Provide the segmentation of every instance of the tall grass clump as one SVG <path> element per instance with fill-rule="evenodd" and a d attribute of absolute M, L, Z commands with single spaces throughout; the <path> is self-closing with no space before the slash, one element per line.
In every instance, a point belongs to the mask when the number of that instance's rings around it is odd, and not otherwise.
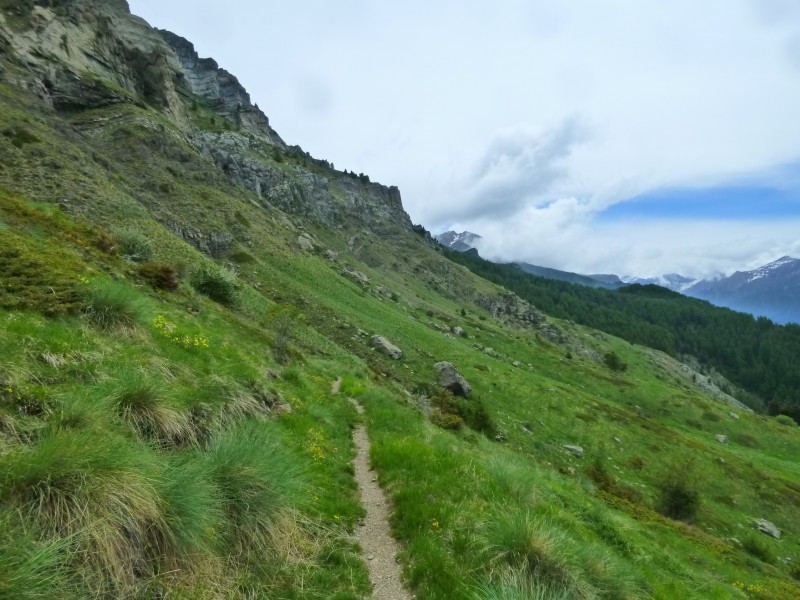
<path fill-rule="evenodd" d="M 569 586 L 575 580 L 570 562 L 570 550 L 568 542 L 564 534 L 543 520 L 534 518 L 529 512 L 521 510 L 509 510 L 492 521 L 487 528 L 486 535 L 487 550 L 493 561 L 518 570 L 523 570 L 546 585 L 553 584 Z"/>
<path fill-rule="evenodd" d="M 518 570 L 507 570 L 493 581 L 484 583 L 478 586 L 472 597 L 475 600 L 572 600 L 576 598 L 575 591 L 569 586 L 548 584 L 532 579 L 528 573 Z"/>
<path fill-rule="evenodd" d="M 209 262 L 204 262 L 194 270 L 190 277 L 190 283 L 197 291 L 207 296 L 218 303 L 228 306 L 232 306 L 238 301 L 240 293 L 240 285 L 235 272 L 226 267 Z"/>
<path fill-rule="evenodd" d="M 151 542 L 155 531 L 163 530 L 164 524 L 161 518 L 160 501 L 152 485 L 153 455 L 109 431 L 99 433 L 89 430 L 58 430 L 43 436 L 36 445 L 20 447 L 6 454 L 0 466 L 0 503 L 14 510 L 49 538 L 68 538 L 74 551 L 74 565 L 91 589 L 124 595 L 142 572 L 148 572 L 153 550 Z"/>
<path fill-rule="evenodd" d="M 0 598 L 20 600 L 30 600 L 44 598 L 51 598 L 55 599 L 73 597 L 65 566 L 68 557 L 67 542 L 63 540 L 42 542 L 35 539 L 34 535 L 24 530 L 7 515 L 0 517 Z"/>
<path fill-rule="evenodd" d="M 162 382 L 139 373 L 124 373 L 117 381 L 115 387 L 110 393 L 109 400 L 118 418 L 140 436 L 157 440 L 165 444 L 185 445 L 195 442 L 189 414 L 174 407 Z"/>
<path fill-rule="evenodd" d="M 196 451 L 170 457 L 154 484 L 162 501 L 164 525 L 163 536 L 158 542 L 168 570 L 187 569 L 195 571 L 217 566 L 215 555 L 221 544 L 220 534 L 224 531 L 226 518 L 221 495 L 210 471 L 210 463 L 200 460 Z"/>
<path fill-rule="evenodd" d="M 130 286 L 122 282 L 105 280 L 91 282 L 83 292 L 82 296 L 85 304 L 84 313 L 91 324 L 101 329 L 106 330 L 122 327 L 131 327 L 147 319 L 148 306 L 145 300 Z"/>
<path fill-rule="evenodd" d="M 277 437 L 273 435 L 268 424 L 250 421 L 236 426 L 218 437 L 210 446 L 205 457 L 208 472 L 221 497 L 222 506 L 229 521 L 225 542 L 229 548 L 239 551 L 255 548 L 265 548 L 268 542 L 270 526 L 284 507 L 296 505 L 300 498 L 302 475 L 296 458 L 279 445 Z"/>

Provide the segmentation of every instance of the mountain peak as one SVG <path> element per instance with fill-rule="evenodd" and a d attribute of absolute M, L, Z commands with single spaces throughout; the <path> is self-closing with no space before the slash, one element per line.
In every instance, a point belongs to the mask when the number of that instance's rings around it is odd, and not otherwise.
<path fill-rule="evenodd" d="M 480 235 L 467 231 L 460 232 L 460 233 L 450 230 L 435 236 L 436 240 L 443 245 L 460 252 L 464 252 L 473 249 L 478 241 L 482 239 Z"/>

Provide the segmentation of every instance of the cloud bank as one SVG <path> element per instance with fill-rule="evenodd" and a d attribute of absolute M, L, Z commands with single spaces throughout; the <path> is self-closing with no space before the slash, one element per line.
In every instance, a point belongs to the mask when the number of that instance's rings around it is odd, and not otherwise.
<path fill-rule="evenodd" d="M 631 271 L 728 270 L 756 257 L 795 252 L 796 238 L 785 232 L 791 216 L 770 225 L 732 219 L 724 213 L 699 221 L 690 212 L 669 222 L 644 218 L 613 224 L 602 220 L 603 209 L 662 189 L 717 189 L 755 178 L 761 180 L 800 160 L 800 76 L 800 4 L 794 0 L 640 0 L 571 0 L 522 0 L 379 3 L 361 0 L 267 3 L 250 0 L 218 2 L 130 0 L 132 11 L 193 41 L 201 54 L 209 55 L 238 76 L 284 138 L 337 165 L 401 187 L 405 207 L 414 220 L 433 230 L 459 225 L 492 240 L 497 256 L 576 270 Z"/>

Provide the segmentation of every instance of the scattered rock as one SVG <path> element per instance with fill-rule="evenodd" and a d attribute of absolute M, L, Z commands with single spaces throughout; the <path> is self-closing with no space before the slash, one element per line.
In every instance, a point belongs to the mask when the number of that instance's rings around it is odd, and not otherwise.
<path fill-rule="evenodd" d="M 519 368 L 521 365 L 520 361 L 513 361 L 512 366 Z"/>
<path fill-rule="evenodd" d="M 287 403 L 276 405 L 275 410 L 276 414 L 280 415 L 287 414 L 291 414 L 293 411 L 291 404 Z"/>
<path fill-rule="evenodd" d="M 471 395 L 471 387 L 464 377 L 460 374 L 452 363 L 446 362 L 439 362 L 434 365 L 437 371 L 439 379 L 439 383 L 442 387 L 450 390 L 453 394 L 467 398 Z"/>
<path fill-rule="evenodd" d="M 752 524 L 755 529 L 759 531 L 776 539 L 780 539 L 781 535 L 781 531 L 772 523 L 764 519 L 755 519 Z"/>
<path fill-rule="evenodd" d="M 307 234 L 303 234 L 297 237 L 297 243 L 301 250 L 310 252 L 314 250 L 315 246 L 314 242 Z"/>
<path fill-rule="evenodd" d="M 727 444 L 728 442 L 728 438 L 726 435 L 718 434 L 714 436 L 716 437 L 715 438 L 719 443 L 723 444 Z"/>
<path fill-rule="evenodd" d="M 458 326 L 454 326 L 452 329 L 452 333 L 457 336 L 459 337 L 463 337 L 465 336 L 465 332 L 462 328 Z"/>
<path fill-rule="evenodd" d="M 499 442 L 501 443 L 506 441 L 507 439 L 504 433 L 499 433 L 495 435 L 495 441 Z"/>
<path fill-rule="evenodd" d="M 338 254 L 332 250 L 328 249 L 322 255 L 328 260 L 332 262 L 336 262 L 338 259 Z"/>
<path fill-rule="evenodd" d="M 622 443 L 621 439 L 615 436 L 613 439 L 617 444 L 621 444 Z"/>
<path fill-rule="evenodd" d="M 569 445 L 567 444 L 562 446 L 563 448 L 577 458 L 582 458 L 584 455 L 584 450 L 581 446 L 575 445 Z"/>
<path fill-rule="evenodd" d="M 740 418 L 738 414 L 734 412 L 730 411 L 732 412 L 729 412 L 729 416 L 734 419 L 737 420 Z"/>
<path fill-rule="evenodd" d="M 371 338 L 371 343 L 374 348 L 396 360 L 400 359 L 403 353 L 400 349 L 383 336 L 376 335 Z"/>
<path fill-rule="evenodd" d="M 345 267 L 341 272 L 342 275 L 351 279 L 355 282 L 364 286 L 366 286 L 370 283 L 369 279 L 363 272 Z"/>
<path fill-rule="evenodd" d="M 523 423 L 522 426 L 525 431 L 531 432 L 532 430 L 532 428 L 531 423 L 526 421 L 526 422 Z"/>

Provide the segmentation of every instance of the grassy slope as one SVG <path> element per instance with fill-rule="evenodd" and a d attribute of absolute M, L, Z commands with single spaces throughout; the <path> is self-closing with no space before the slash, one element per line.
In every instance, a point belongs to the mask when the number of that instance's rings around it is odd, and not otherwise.
<path fill-rule="evenodd" d="M 54 118 L 29 112 L 25 99 L 3 89 L 2 128 L 31 134 L 18 145 L 4 136 L 0 217 L 0 276 L 5 286 L 0 316 L 2 407 L 0 414 L 0 524 L 0 591 L 10 597 L 150 594 L 166 587 L 179 597 L 266 595 L 284 598 L 358 597 L 367 591 L 366 572 L 347 533 L 359 516 L 350 469 L 349 431 L 357 417 L 345 399 L 328 395 L 330 380 L 347 373 L 344 390 L 363 399 L 374 444 L 373 460 L 395 503 L 394 532 L 405 544 L 404 562 L 409 581 L 421 598 L 514 597 L 512 593 L 565 592 L 571 597 L 792 598 L 800 593 L 790 574 L 798 554 L 800 486 L 798 430 L 745 413 L 736 419 L 671 373 L 658 369 L 645 350 L 564 322 L 559 326 L 601 355 L 613 349 L 630 367 L 622 375 L 552 344 L 531 331 L 499 323 L 456 295 L 455 279 L 474 296 L 493 293 L 493 286 L 465 274 L 409 233 L 385 241 L 362 231 L 308 229 L 342 256 L 337 264 L 295 248 L 296 231 L 279 225 L 280 214 L 233 187 L 214 168 L 166 130 L 143 128 L 137 121 L 165 125 L 154 112 L 126 106 L 72 117 L 83 132 L 91 118 L 116 117 L 86 138 L 77 137 Z M 124 224 L 152 239 L 155 260 L 188 272 L 207 259 L 165 228 L 177 220 L 205 233 L 230 233 L 244 291 L 235 307 L 223 308 L 194 291 L 185 278 L 176 292 L 155 291 L 103 242 Z M 474 400 L 485 405 L 503 442 L 463 428 L 452 433 L 432 425 L 414 393 L 434 385 L 433 362 L 453 361 L 474 387 Z M 671 520 L 657 513 L 659 483 L 680 472 L 702 499 L 693 525 Z M 270 355 L 276 338 L 269 311 L 276 301 L 298 306 L 304 319 L 292 336 L 289 367 L 280 365 Z M 377 355 L 356 332 L 385 334 L 406 353 L 397 363 Z M 348 263 L 397 295 L 378 297 L 338 273 Z M 116 291 L 123 323 L 102 328 L 95 309 Z M 778 542 L 750 528 L 753 517 L 768 518 L 785 532 Z M 583 445 L 587 456 L 578 460 L 562 450 L 564 443 Z M 470 337 L 458 338 L 431 327 L 461 325 Z M 363 242 L 357 255 L 347 251 L 347 239 L 358 232 Z M 293 413 L 276 417 L 277 405 L 292 404 Z M 727 446 L 714 441 L 718 432 L 731 438 Z M 52 207 L 62 201 L 71 217 Z M 16 300 L 24 291 L 26 312 Z"/>

